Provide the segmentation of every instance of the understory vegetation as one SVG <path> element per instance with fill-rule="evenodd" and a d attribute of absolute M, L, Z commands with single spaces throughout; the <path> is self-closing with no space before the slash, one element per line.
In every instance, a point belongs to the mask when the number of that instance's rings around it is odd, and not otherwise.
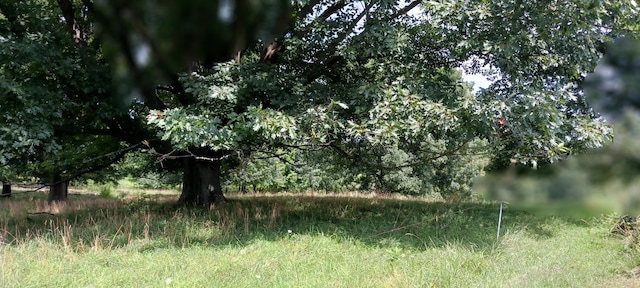
<path fill-rule="evenodd" d="M 639 263 L 637 244 L 631 234 L 611 233 L 618 217 L 602 216 L 586 219 L 544 216 L 507 205 L 504 210 L 500 239 L 496 239 L 499 204 L 490 202 L 467 202 L 447 203 L 425 198 L 364 196 L 360 194 L 278 194 L 232 195 L 227 203 L 209 208 L 191 208 L 175 204 L 174 195 L 134 196 L 115 198 L 72 194 L 68 203 L 50 205 L 37 194 L 23 194 L 0 202 L 0 281 L 4 287 L 134 286 L 143 287 L 173 286 L 178 287 L 210 286 L 229 287 L 565 287 L 631 287 L 638 283 L 631 269 Z"/>

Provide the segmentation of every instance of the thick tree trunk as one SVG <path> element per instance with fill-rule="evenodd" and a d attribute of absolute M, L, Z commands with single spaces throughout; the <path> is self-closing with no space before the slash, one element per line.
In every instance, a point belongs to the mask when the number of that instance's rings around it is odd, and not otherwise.
<path fill-rule="evenodd" d="M 11 183 L 9 182 L 3 181 L 2 183 L 3 185 L 2 190 L 2 194 L 1 192 L 0 197 L 11 197 L 12 192 L 11 191 Z"/>
<path fill-rule="evenodd" d="M 222 191 L 220 177 L 220 161 L 207 161 L 197 160 L 193 158 L 189 158 L 184 161 L 183 172 L 183 184 L 182 191 L 179 202 L 189 205 L 207 206 L 213 203 L 216 204 L 223 203 L 225 199 Z"/>
<path fill-rule="evenodd" d="M 50 183 L 48 197 L 48 202 L 51 203 L 55 201 L 66 201 L 68 194 L 68 181 L 62 181 L 62 177 L 59 173 L 55 173 L 51 179 L 52 183 Z"/>

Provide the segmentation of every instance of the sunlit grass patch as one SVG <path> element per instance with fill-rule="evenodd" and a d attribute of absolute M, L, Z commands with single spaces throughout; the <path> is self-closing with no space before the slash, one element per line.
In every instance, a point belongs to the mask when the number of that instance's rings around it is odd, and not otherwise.
<path fill-rule="evenodd" d="M 226 204 L 207 208 L 190 208 L 177 205 L 169 198 L 86 198 L 72 199 L 52 214 L 35 215 L 23 213 L 37 209 L 53 211 L 55 207 L 38 206 L 38 201 L 0 201 L 3 209 L 11 205 L 14 212 L 0 215 L 0 234 L 6 243 L 0 246 L 0 281 L 7 287 L 42 286 L 56 287 L 77 286 L 132 286 L 155 287 L 169 284 L 178 287 L 210 286 L 231 287 L 546 287 L 550 286 L 597 287 L 605 283 L 625 283 L 630 280 L 620 272 L 634 267 L 638 258 L 623 245 L 622 239 L 609 235 L 610 219 L 578 221 L 561 217 L 540 216 L 506 205 L 500 241 L 495 240 L 499 204 L 495 203 L 467 202 L 449 203 L 434 200 L 334 195 L 257 195 L 247 196 L 233 195 Z"/>

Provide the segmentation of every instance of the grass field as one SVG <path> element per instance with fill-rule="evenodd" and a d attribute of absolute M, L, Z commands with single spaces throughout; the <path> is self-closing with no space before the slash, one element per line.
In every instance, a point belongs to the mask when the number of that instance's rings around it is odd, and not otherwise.
<path fill-rule="evenodd" d="M 227 204 L 209 209 L 184 208 L 174 205 L 176 195 L 120 199 L 74 195 L 66 205 L 47 206 L 39 197 L 32 199 L 25 196 L 0 200 L 0 287 L 371 287 L 639 287 L 640 282 L 627 272 L 640 263 L 633 249 L 626 247 L 623 239 L 609 233 L 614 221 L 612 217 L 582 219 L 529 213 L 521 208 L 507 206 L 504 211 L 500 241 L 495 241 L 499 205 L 495 203 L 446 203 L 422 199 L 347 196 L 277 195 L 232 196 Z"/>

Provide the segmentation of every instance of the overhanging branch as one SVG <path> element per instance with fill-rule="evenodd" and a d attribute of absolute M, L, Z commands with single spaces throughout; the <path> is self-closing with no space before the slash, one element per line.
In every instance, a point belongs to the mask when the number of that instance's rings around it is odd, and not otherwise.
<path fill-rule="evenodd" d="M 91 173 L 108 167 L 121 159 L 129 152 L 139 147 L 142 144 L 140 143 L 134 145 L 115 151 L 110 152 L 102 155 L 85 161 L 80 165 L 88 163 L 94 163 L 99 160 L 108 157 L 114 157 L 110 160 L 95 166 L 91 166 L 85 169 L 63 178 L 63 179 L 53 183 L 48 183 L 34 190 L 36 191 L 48 186 L 54 186 L 63 183 L 68 182 L 81 176 L 85 174 Z"/>
<path fill-rule="evenodd" d="M 389 17 L 389 20 L 395 19 L 404 15 L 405 15 L 411 10 L 424 1 L 422 0 L 414 0 L 414 1 L 402 8 L 395 13 Z"/>
<path fill-rule="evenodd" d="M 326 9 L 316 18 L 308 25 L 302 29 L 294 33 L 294 37 L 298 38 L 302 38 L 306 36 L 311 30 L 309 26 L 312 26 L 321 22 L 325 21 L 332 15 L 338 11 L 346 6 L 346 0 L 339 0 L 330 6 Z M 309 7 L 305 6 L 297 13 L 298 19 L 302 19 L 302 17 L 306 17 L 311 12 L 314 5 Z M 305 12 L 303 14 L 302 11 L 306 8 Z M 308 4 L 312 4 L 311 2 Z"/>
<path fill-rule="evenodd" d="M 342 57 L 338 55 L 335 55 L 338 45 L 344 41 L 353 31 L 356 26 L 369 11 L 372 7 L 375 2 L 371 1 L 367 5 L 356 18 L 352 20 L 347 28 L 343 30 L 341 34 L 329 44 L 323 53 L 326 57 L 321 57 L 320 55 L 316 55 L 316 59 L 325 59 L 323 60 L 318 60 L 305 74 L 305 83 L 308 84 L 314 81 L 319 77 L 323 75 L 322 70 L 330 67 L 336 64 Z"/>

